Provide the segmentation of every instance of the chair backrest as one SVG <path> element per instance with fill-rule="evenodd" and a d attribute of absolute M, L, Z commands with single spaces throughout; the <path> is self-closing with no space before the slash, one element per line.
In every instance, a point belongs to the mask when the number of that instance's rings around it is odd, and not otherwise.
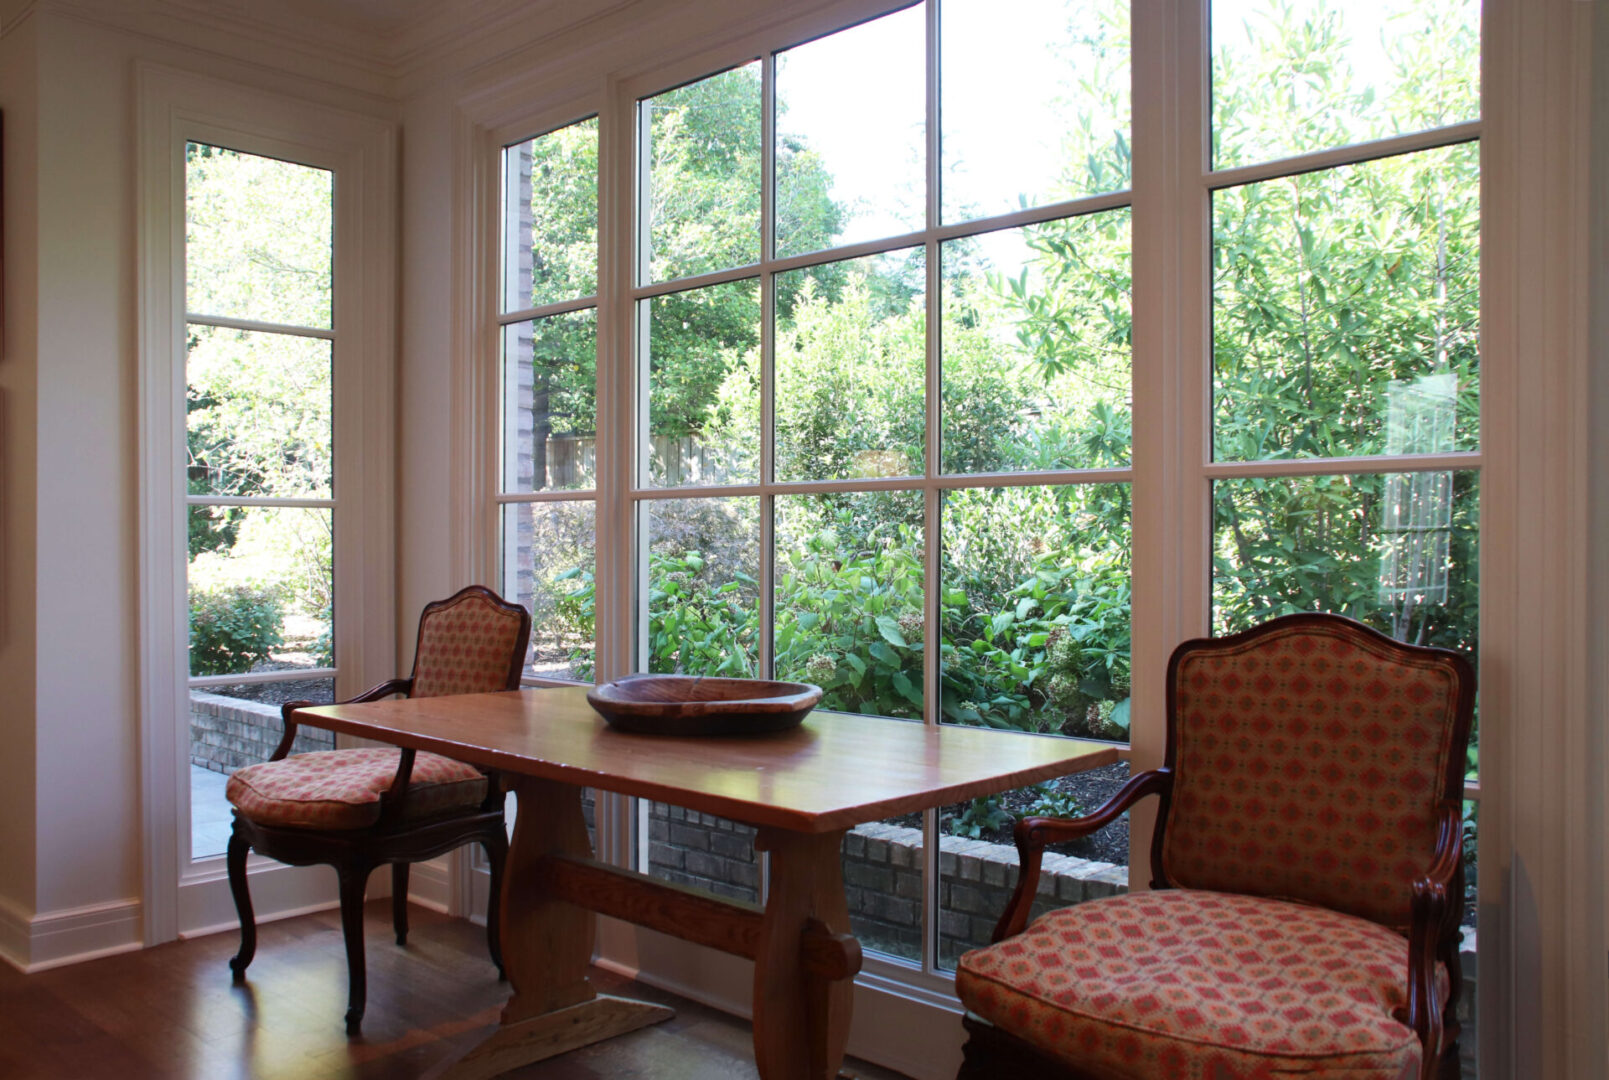
<path fill-rule="evenodd" d="M 1285 898 L 1315 903 L 1397 928 L 1408 926 L 1412 880 L 1429 869 L 1437 841 L 1437 804 L 1460 798 L 1475 686 L 1474 668 L 1452 651 L 1405 645 L 1340 615 L 1305 614 L 1282 617 L 1234 636 L 1185 642 L 1173 653 L 1168 672 L 1168 763 L 1175 777 L 1158 849 L 1162 880 L 1177 886 Z"/>
<path fill-rule="evenodd" d="M 522 605 L 507 603 L 484 586 L 471 585 L 445 600 L 428 603 L 421 616 L 413 668 L 411 697 L 425 697 L 518 689 L 529 639 L 530 615 Z"/>

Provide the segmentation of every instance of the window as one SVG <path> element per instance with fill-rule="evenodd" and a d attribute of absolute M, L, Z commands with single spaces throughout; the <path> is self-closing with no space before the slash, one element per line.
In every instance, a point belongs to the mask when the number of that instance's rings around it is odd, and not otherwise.
<path fill-rule="evenodd" d="M 1217 0 L 1212 5 L 1212 203 L 1212 628 L 1227 633 L 1284 612 L 1321 609 L 1348 614 L 1402 640 L 1479 653 L 1480 313 L 1479 36 L 1479 0 L 1431 4 L 1408 0 L 1333 8 L 1321 2 L 1276 6 Z M 1466 801 L 1466 922 L 1473 929 L 1476 806 Z M 1472 738 L 1467 775 L 1476 780 L 1477 746 Z"/>
<path fill-rule="evenodd" d="M 279 703 L 290 700 L 332 701 L 335 675 L 334 619 L 333 256 L 333 176 L 331 171 L 194 141 L 185 144 L 186 458 L 192 811 L 192 858 L 223 855 L 229 831 L 223 779 L 237 767 L 267 759 L 280 738 Z M 334 747 L 333 734 L 310 729 L 300 736 L 297 750 Z"/>
<path fill-rule="evenodd" d="M 551 566 L 561 599 L 584 617 L 544 674 L 583 679 L 635 670 L 801 678 L 824 686 L 824 708 L 925 723 L 958 723 L 1119 741 L 1161 721 L 1162 662 L 1178 638 L 1158 612 L 1180 609 L 1184 634 L 1229 631 L 1289 610 L 1338 609 L 1405 639 L 1475 650 L 1480 487 L 1478 3 L 1408 0 L 1372 6 L 1201 0 L 1196 56 L 1173 109 L 1141 104 L 1139 73 L 1166 63 L 1164 35 L 1132 24 L 1125 0 L 1034 0 L 1003 8 L 976 0 L 929 0 L 824 34 L 769 30 L 726 67 L 636 80 L 601 115 L 629 182 L 600 218 L 544 195 L 556 230 L 597 238 L 623 272 L 502 322 L 586 312 L 607 348 L 592 354 L 634 460 L 591 490 L 533 490 L 520 503 L 589 508 L 624 527 L 599 533 Z M 857 830 L 845 845 L 853 924 L 884 970 L 940 982 L 960 951 L 987 939 L 1015 855 L 979 857 L 1022 813 L 1087 811 L 1110 790 L 1089 777 Z M 763 876 L 723 824 L 655 806 L 641 822 L 640 865 L 666 876 L 757 896 Z M 1058 903 L 1108 893 L 1126 882 L 1126 843 L 1068 853 Z M 1154 329 L 1170 305 L 1207 330 L 1165 356 Z M 523 543 L 504 527 L 505 576 Z M 593 573 L 620 566 L 608 602 Z M 1175 161 L 1160 146 L 1200 146 Z"/>

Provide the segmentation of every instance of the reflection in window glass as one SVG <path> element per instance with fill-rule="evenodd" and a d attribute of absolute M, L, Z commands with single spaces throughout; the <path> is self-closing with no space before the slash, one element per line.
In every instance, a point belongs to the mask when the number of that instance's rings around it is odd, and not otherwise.
<path fill-rule="evenodd" d="M 776 81 L 777 112 L 776 253 L 780 257 L 909 232 L 921 228 L 925 220 L 925 5 L 919 4 L 778 54 Z"/>
<path fill-rule="evenodd" d="M 1326 0 L 1214 0 L 1211 7 L 1213 167 L 1233 167 L 1479 119 L 1480 0 L 1370 0 L 1366 4 Z"/>
<path fill-rule="evenodd" d="M 1411 452 L 1478 449 L 1479 182 L 1478 145 L 1473 142 L 1222 190 L 1214 193 L 1214 451 L 1219 461 L 1382 454 L 1403 399 L 1391 387 L 1414 383 L 1421 411 L 1436 397 L 1449 419 L 1440 445 L 1416 444 Z"/>
<path fill-rule="evenodd" d="M 508 324 L 503 327 L 503 485 L 506 492 L 592 488 L 596 482 L 596 310 L 586 310 Z"/>
<path fill-rule="evenodd" d="M 1428 472 L 1224 480 L 1214 482 L 1213 632 L 1235 632 L 1282 614 L 1301 611 L 1330 611 L 1354 617 L 1399 640 L 1462 650 L 1473 657 L 1478 646 L 1478 481 L 1474 472 Z"/>
<path fill-rule="evenodd" d="M 923 497 L 916 491 L 873 492 L 778 497 L 775 512 L 775 677 L 813 683 L 823 688 L 822 708 L 875 715 L 921 719 L 923 707 Z"/>
<path fill-rule="evenodd" d="M 199 143 L 186 143 L 186 311 L 195 314 L 322 329 L 331 328 L 333 208 L 333 174 L 329 171 Z"/>
<path fill-rule="evenodd" d="M 1132 334 L 1130 211 L 1123 209 L 950 241 L 943 244 L 942 408 L 941 441 L 943 472 L 957 473 L 1122 466 L 1129 462 Z"/>
<path fill-rule="evenodd" d="M 955 490 L 944 493 L 940 609 L 942 679 L 941 722 L 1127 741 L 1130 687 L 1131 502 L 1128 484 Z"/>
<path fill-rule="evenodd" d="M 657 500 L 645 504 L 647 542 L 649 546 L 647 655 L 641 669 L 648 672 L 750 678 L 758 676 L 759 574 L 759 506 L 756 498 Z"/>
<path fill-rule="evenodd" d="M 654 487 L 752 482 L 758 479 L 760 427 L 760 292 L 758 279 L 749 279 L 659 296 L 643 302 L 648 308 L 649 477 Z"/>
<path fill-rule="evenodd" d="M 641 122 L 648 127 L 651 166 L 648 181 L 648 251 L 644 253 L 650 282 L 667 280 L 756 263 L 760 257 L 761 99 L 760 65 L 757 61 L 641 101 Z"/>
<path fill-rule="evenodd" d="M 922 249 L 912 249 L 777 274 L 777 324 L 775 350 L 775 478 L 780 481 L 911 475 L 924 472 L 925 368 L 924 259 Z"/>
<path fill-rule="evenodd" d="M 186 427 L 188 493 L 195 495 L 329 498 L 332 490 L 332 343 L 324 339 L 193 325 L 188 328 Z"/>
<path fill-rule="evenodd" d="M 595 621 L 595 507 L 591 501 L 509 503 L 502 506 L 501 594 L 524 605 L 532 613 L 532 641 L 524 671 L 526 675 L 589 682 L 594 678 L 596 632 Z"/>
<path fill-rule="evenodd" d="M 941 8 L 941 133 L 943 221 L 963 221 L 1130 187 L 1130 125 L 1129 8 L 1127 0 L 1015 0 L 1008 5 L 982 0 L 945 0 Z"/>
<path fill-rule="evenodd" d="M 505 148 L 504 161 L 503 311 L 515 311 L 589 296 L 597 290 L 597 232 L 598 120 L 593 118 Z"/>
<path fill-rule="evenodd" d="M 208 676 L 327 667 L 333 665 L 333 521 L 330 509 L 196 505 L 188 511 L 189 675 Z"/>

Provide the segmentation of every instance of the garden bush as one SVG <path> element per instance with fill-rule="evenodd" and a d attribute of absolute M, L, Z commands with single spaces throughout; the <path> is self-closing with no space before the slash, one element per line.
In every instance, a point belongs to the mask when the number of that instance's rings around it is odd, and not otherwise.
<path fill-rule="evenodd" d="M 195 588 L 190 591 L 190 674 L 197 676 L 244 673 L 269 658 L 271 652 L 283 643 L 283 603 L 277 590 L 253 584 L 229 584 L 206 588 Z"/>

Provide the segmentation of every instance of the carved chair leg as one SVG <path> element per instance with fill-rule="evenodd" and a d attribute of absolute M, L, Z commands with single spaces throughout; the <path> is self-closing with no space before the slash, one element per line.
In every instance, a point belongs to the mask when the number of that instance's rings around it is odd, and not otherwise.
<path fill-rule="evenodd" d="M 345 1018 L 347 1036 L 359 1035 L 366 1004 L 366 977 L 363 932 L 363 901 L 369 866 L 349 865 L 338 867 L 341 919 L 349 969 L 349 1005 Z"/>
<path fill-rule="evenodd" d="M 245 970 L 254 957 L 256 945 L 255 918 L 250 896 L 246 867 L 250 844 L 238 830 L 232 832 L 227 848 L 226 863 L 231 891 L 241 926 L 241 942 L 239 950 L 229 963 L 235 982 L 243 981 Z"/>
<path fill-rule="evenodd" d="M 407 898 L 410 864 L 403 862 L 392 863 L 392 913 L 397 946 L 405 946 L 408 932 Z"/>
<path fill-rule="evenodd" d="M 501 950 L 501 899 L 503 872 L 508 850 L 508 842 L 505 830 L 500 826 L 483 841 L 490 865 L 490 888 L 487 911 L 487 936 L 490 955 L 498 970 L 499 980 L 507 980 Z"/>

